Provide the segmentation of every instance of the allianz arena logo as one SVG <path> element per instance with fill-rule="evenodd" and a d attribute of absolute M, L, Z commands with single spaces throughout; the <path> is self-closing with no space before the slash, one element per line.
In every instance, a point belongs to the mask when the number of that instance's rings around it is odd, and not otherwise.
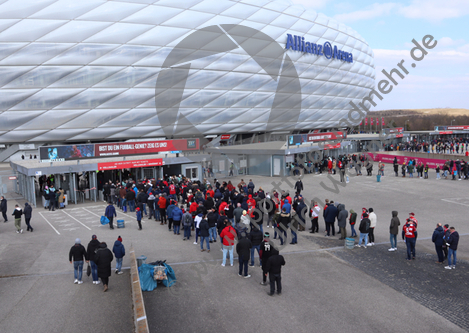
<path fill-rule="evenodd" d="M 306 41 L 304 37 L 299 36 L 295 35 L 287 34 L 286 50 L 291 49 L 295 51 L 299 51 L 305 53 L 314 54 L 319 56 L 323 56 L 328 59 L 333 58 L 337 60 L 342 60 L 353 64 L 353 57 L 352 53 L 340 50 L 335 45 L 333 48 L 330 42 L 326 42 L 322 45 L 313 43 Z"/>
<path fill-rule="evenodd" d="M 158 76 L 155 89 L 155 100 L 158 118 L 166 137 L 187 133 L 196 133 L 202 135 L 201 131 L 197 130 L 196 124 L 192 124 L 179 110 L 192 62 L 202 58 L 242 48 L 271 78 L 277 82 L 277 87 L 265 131 L 275 130 L 279 123 L 279 119 L 287 113 L 290 122 L 298 123 L 301 110 L 301 86 L 297 71 L 290 57 L 285 53 L 285 49 L 272 38 L 259 30 L 241 25 L 223 24 L 205 27 L 190 34 L 177 44 L 166 58 L 162 66 L 162 70 Z M 205 112 L 202 109 L 196 112 Z"/>

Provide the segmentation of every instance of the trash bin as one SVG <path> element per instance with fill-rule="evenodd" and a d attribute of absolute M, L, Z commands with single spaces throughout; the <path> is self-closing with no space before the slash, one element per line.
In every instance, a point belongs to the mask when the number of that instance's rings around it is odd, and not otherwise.
<path fill-rule="evenodd" d="M 125 221 L 123 220 L 117 220 L 117 228 L 125 228 Z"/>
<path fill-rule="evenodd" d="M 146 256 L 140 256 L 136 258 L 137 260 L 137 265 L 138 267 L 143 266 L 141 265 L 147 263 L 145 262 L 147 258 Z"/>
<path fill-rule="evenodd" d="M 355 239 L 353 238 L 346 238 L 345 241 L 345 248 L 349 249 L 353 249 L 355 244 Z"/>
<path fill-rule="evenodd" d="M 381 182 L 381 175 L 377 175 L 377 182 Z"/>

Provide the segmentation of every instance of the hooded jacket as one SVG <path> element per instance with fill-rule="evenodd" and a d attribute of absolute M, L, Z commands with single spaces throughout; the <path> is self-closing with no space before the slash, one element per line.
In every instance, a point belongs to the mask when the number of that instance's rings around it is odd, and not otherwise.
<path fill-rule="evenodd" d="M 362 233 L 369 233 L 370 221 L 367 217 L 366 217 L 362 219 L 360 223 L 359 230 Z"/>
<path fill-rule="evenodd" d="M 98 248 L 100 244 L 100 242 L 96 239 L 92 239 L 89 243 L 87 247 L 87 255 L 86 259 L 91 261 L 95 262 L 95 259 L 96 251 Z"/>
<path fill-rule="evenodd" d="M 23 213 L 21 208 L 17 207 L 14 210 L 12 215 L 14 215 L 14 218 L 17 219 L 21 219 L 21 217 Z"/>
<path fill-rule="evenodd" d="M 390 234 L 395 235 L 397 235 L 399 230 L 400 222 L 399 218 L 397 217 L 398 213 L 397 211 L 392 211 L 392 218 L 390 224 Z"/>
<path fill-rule="evenodd" d="M 345 208 L 345 205 L 343 204 L 339 204 L 337 208 L 338 210 L 338 214 L 337 218 L 338 222 L 338 226 L 341 228 L 345 228 L 346 226 L 346 220 L 348 216 L 348 212 Z"/>
<path fill-rule="evenodd" d="M 377 223 L 377 217 L 375 213 L 374 212 L 370 212 L 369 215 L 370 224 L 370 228 L 375 228 Z"/>
<path fill-rule="evenodd" d="M 25 207 L 23 213 L 26 219 L 31 218 L 32 216 L 32 207 L 27 203 L 25 203 Z"/>
<path fill-rule="evenodd" d="M 438 226 L 434 231 L 432 237 L 432 242 L 434 242 L 436 246 L 442 246 L 444 242 L 444 231 L 442 227 L 443 226 Z"/>
<path fill-rule="evenodd" d="M 98 277 L 103 278 L 111 276 L 111 262 L 113 261 L 114 257 L 112 253 L 107 247 L 106 243 L 101 243 L 99 246 L 98 250 L 96 252 L 95 262 L 98 267 Z"/>
<path fill-rule="evenodd" d="M 325 210 L 324 212 L 324 216 L 325 222 L 330 223 L 334 223 L 336 218 L 338 214 L 338 210 L 337 207 L 334 206 L 334 204 L 329 204 Z"/>
<path fill-rule="evenodd" d="M 452 231 L 447 242 L 449 244 L 449 248 L 455 251 L 457 250 L 459 239 L 459 235 L 457 231 Z"/>
<path fill-rule="evenodd" d="M 351 215 L 350 213 L 349 223 L 352 225 L 355 225 L 356 224 L 357 214 L 352 208 L 350 211 Z"/>
<path fill-rule="evenodd" d="M 125 255 L 125 249 L 123 243 L 118 240 L 116 240 L 114 244 L 112 252 L 113 252 L 116 258 L 123 258 Z"/>

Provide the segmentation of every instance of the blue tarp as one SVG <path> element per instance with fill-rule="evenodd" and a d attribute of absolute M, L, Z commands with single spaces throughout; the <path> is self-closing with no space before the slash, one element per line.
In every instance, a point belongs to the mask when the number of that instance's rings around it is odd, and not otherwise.
<path fill-rule="evenodd" d="M 154 290 L 157 286 L 157 281 L 153 280 L 154 269 L 156 266 L 148 264 L 143 264 L 138 268 L 140 281 L 142 291 L 150 291 Z M 171 287 L 176 281 L 174 270 L 167 263 L 163 263 L 167 270 L 166 274 L 168 279 L 161 282 L 167 287 Z"/>

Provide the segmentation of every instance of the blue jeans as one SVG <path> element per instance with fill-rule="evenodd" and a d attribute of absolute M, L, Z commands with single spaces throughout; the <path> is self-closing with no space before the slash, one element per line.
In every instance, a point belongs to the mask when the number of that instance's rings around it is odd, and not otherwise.
<path fill-rule="evenodd" d="M 175 225 L 173 226 L 174 234 L 179 234 L 180 232 L 180 225 Z"/>
<path fill-rule="evenodd" d="M 116 258 L 116 270 L 120 271 L 119 272 L 121 271 L 123 258 Z"/>
<path fill-rule="evenodd" d="M 452 249 L 448 247 L 448 266 L 454 265 L 455 267 L 456 263 L 456 259 L 457 261 L 456 254 L 457 250 L 452 250 Z M 452 262 L 451 257 L 453 257 L 453 261 Z"/>
<path fill-rule="evenodd" d="M 390 238 L 391 248 L 397 248 L 397 235 L 391 234 L 390 233 Z"/>
<path fill-rule="evenodd" d="M 208 251 L 209 249 L 210 251 L 209 238 L 210 237 L 201 237 L 201 239 L 200 246 L 202 250 L 203 248 L 204 241 L 206 241 Z"/>
<path fill-rule="evenodd" d="M 292 242 L 290 243 L 295 244 L 297 243 L 297 233 L 295 231 L 291 230 L 292 236 Z"/>
<path fill-rule="evenodd" d="M 253 245 L 251 249 L 251 266 L 254 266 L 254 257 L 255 251 L 256 249 L 259 256 L 260 249 L 260 245 Z M 262 265 L 262 261 L 263 260 L 259 259 L 260 261 L 260 265 Z"/>
<path fill-rule="evenodd" d="M 146 216 L 147 214 L 146 207 L 146 203 L 142 203 L 143 207 L 143 212 Z"/>
<path fill-rule="evenodd" d="M 209 236 L 210 234 L 209 239 L 211 241 L 216 241 L 217 237 L 217 231 L 216 227 L 213 227 L 209 228 Z"/>
<path fill-rule="evenodd" d="M 368 242 L 368 233 L 360 233 L 359 241 L 358 245 L 361 245 L 364 238 L 364 246 L 366 246 Z"/>
<path fill-rule="evenodd" d="M 91 270 L 92 274 L 93 281 L 98 281 L 98 273 L 97 269 L 98 269 L 97 265 L 92 261 L 90 261 Z"/>
<path fill-rule="evenodd" d="M 440 179 L 440 173 L 437 173 L 436 175 L 436 179 Z"/>
<path fill-rule="evenodd" d="M 406 238 L 407 254 L 407 259 L 409 260 L 412 258 L 410 257 L 415 258 L 415 246 L 416 242 L 415 238 Z"/>
<path fill-rule="evenodd" d="M 128 203 L 129 207 L 129 211 L 132 212 L 136 211 L 135 210 L 135 200 L 129 200 Z"/>
<path fill-rule="evenodd" d="M 80 281 L 82 280 L 83 265 L 83 261 L 74 261 L 74 277 Z"/>
<path fill-rule="evenodd" d="M 226 258 L 228 251 L 230 255 L 230 264 L 233 265 L 233 247 L 235 246 L 223 246 L 223 265 L 227 264 L 226 263 Z"/>
<path fill-rule="evenodd" d="M 160 213 L 159 206 L 157 209 L 156 207 L 154 211 L 155 219 L 156 220 L 160 220 L 160 215 L 161 217 Z"/>
<path fill-rule="evenodd" d="M 196 236 L 195 242 L 197 243 L 198 242 L 199 234 L 200 229 L 199 228 L 195 228 L 195 238 Z"/>
<path fill-rule="evenodd" d="M 357 236 L 357 234 L 355 230 L 355 225 L 351 225 L 351 230 L 352 232 L 351 237 Z"/>
<path fill-rule="evenodd" d="M 189 239 L 190 239 L 191 233 L 191 226 L 184 226 L 184 238 Z"/>
<path fill-rule="evenodd" d="M 124 207 L 125 206 L 127 205 L 127 200 L 126 199 L 122 199 L 120 206 L 120 207 L 123 211 Z"/>
<path fill-rule="evenodd" d="M 281 244 L 282 246 L 285 240 L 286 243 L 287 239 L 287 231 L 282 229 L 281 227 L 277 229 L 279 229 L 279 237 Z"/>
<path fill-rule="evenodd" d="M 243 260 L 241 256 L 237 259 L 239 259 L 239 275 L 247 276 L 248 274 L 248 264 L 249 260 Z M 244 269 L 244 273 L 243 275 L 243 271 Z"/>

